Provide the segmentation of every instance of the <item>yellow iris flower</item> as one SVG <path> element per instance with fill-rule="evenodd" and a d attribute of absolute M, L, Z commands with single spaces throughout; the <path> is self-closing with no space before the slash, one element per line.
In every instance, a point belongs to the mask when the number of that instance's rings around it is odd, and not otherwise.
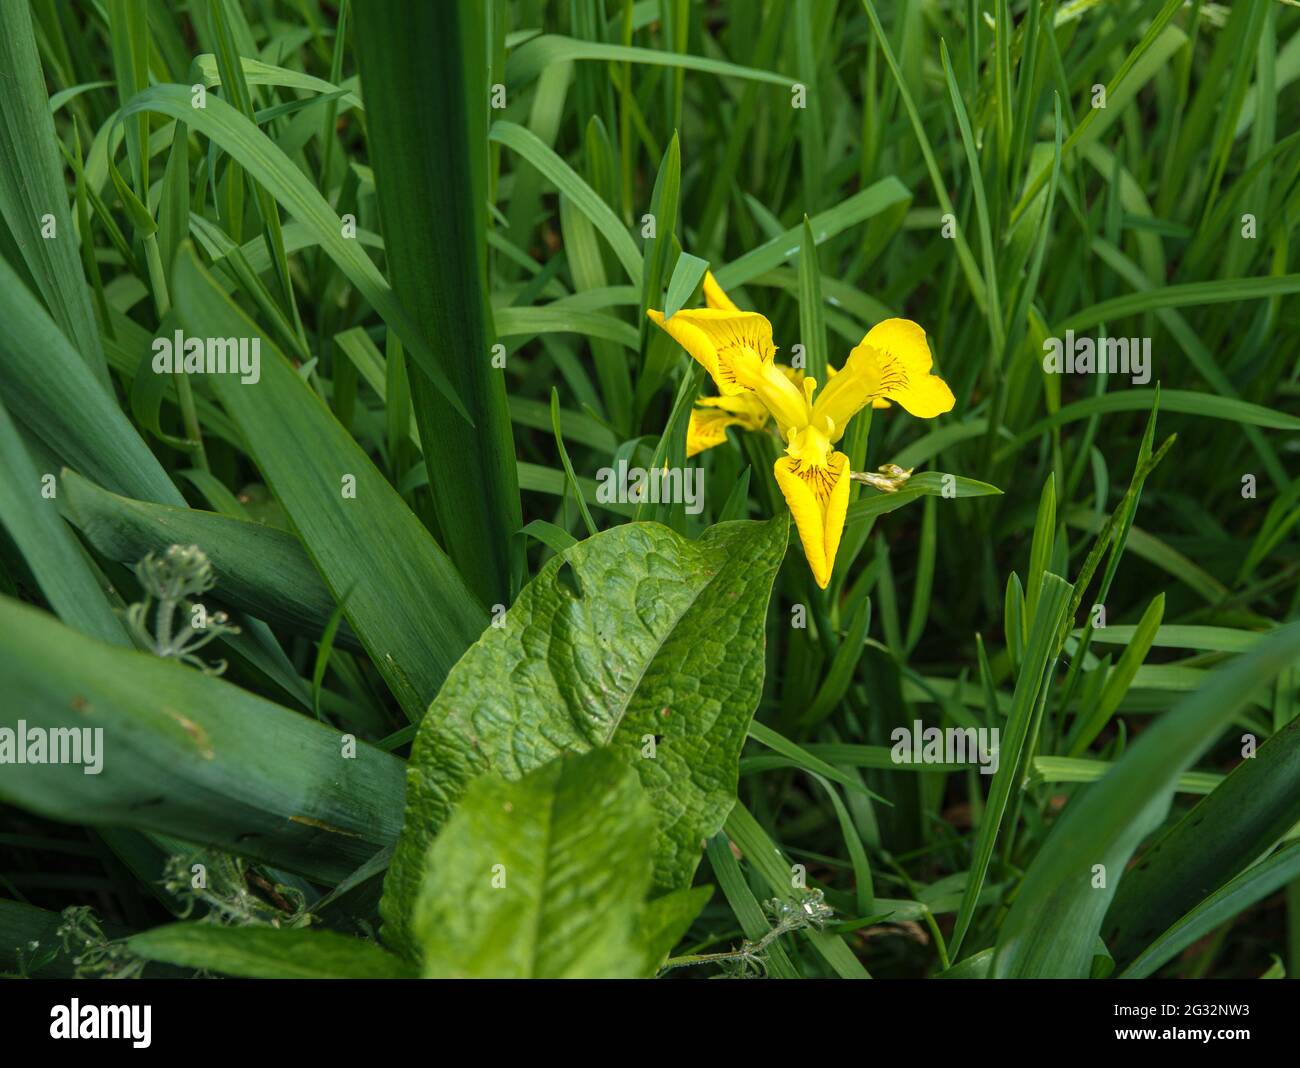
<path fill-rule="evenodd" d="M 679 311 L 668 321 L 658 310 L 646 314 L 709 372 L 721 395 L 701 399 L 698 419 L 693 417 L 687 445 L 691 456 L 724 440 L 727 425 L 760 430 L 772 417 L 787 448 L 775 465 L 774 475 L 792 513 L 813 577 L 822 589 L 828 585 L 843 531 L 849 500 L 850 476 L 848 456 L 834 449 L 854 415 L 869 404 L 894 401 L 915 417 L 932 418 L 953 408 L 954 396 L 944 380 L 930 373 L 933 361 L 923 328 L 901 317 L 885 320 L 871 329 L 820 391 L 815 380 L 776 363 L 771 324 L 763 315 L 738 309 L 709 272 L 704 281 L 705 309 Z"/>

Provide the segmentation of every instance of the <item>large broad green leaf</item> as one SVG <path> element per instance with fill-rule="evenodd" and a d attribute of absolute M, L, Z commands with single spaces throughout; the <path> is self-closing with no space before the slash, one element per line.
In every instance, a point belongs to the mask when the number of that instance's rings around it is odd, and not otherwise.
<path fill-rule="evenodd" d="M 71 343 L 5 260 L 0 256 L 0 398 L 15 418 L 33 430 L 62 461 L 108 488 L 141 499 L 182 506 L 186 502 L 114 400 L 112 393 L 99 383 Z"/>
<path fill-rule="evenodd" d="M 83 824 L 133 827 L 225 849 L 331 883 L 343 878 L 396 836 L 401 800 L 402 761 L 357 741 L 349 745 L 340 733 L 230 684 L 155 656 L 105 644 L 77 633 L 37 609 L 0 598 L 0 725 L 17 731 L 20 719 L 30 729 L 103 728 L 100 772 L 88 775 L 83 764 L 6 763 L 0 776 L 0 799 L 55 819 Z"/>
<path fill-rule="evenodd" d="M 475 426 L 472 442 L 450 403 L 423 376 L 412 376 L 410 383 L 437 515 L 446 549 L 472 589 L 488 604 L 509 603 L 509 545 L 522 523 L 512 437 L 503 373 L 490 359 L 494 337 L 486 281 L 487 144 L 487 78 L 484 70 L 486 9 L 479 4 L 411 4 L 403 0 L 370 0 L 355 6 L 357 54 L 367 111 L 367 137 L 393 289 L 428 341 L 433 357 L 468 409 Z"/>
<path fill-rule="evenodd" d="M 1137 865 L 1126 873 L 1107 917 L 1107 943 L 1116 962 L 1122 965 L 1183 914 L 1252 863 L 1300 820 L 1300 719 L 1295 719 L 1266 741 L 1251 758 L 1243 760 L 1232 773 L 1146 851 Z"/>
<path fill-rule="evenodd" d="M 0 79 L 0 220 L 11 232 L 29 274 L 59 329 L 102 388 L 109 389 L 108 372 L 78 254 L 78 237 L 73 229 L 54 125 L 32 25 L 30 5 L 24 0 L 5 0 L 0 6 L 0 70 L 5 73 Z M 47 217 L 53 217 L 53 235 L 46 229 Z"/>
<path fill-rule="evenodd" d="M 157 928 L 128 938 L 129 949 L 146 959 L 235 976 L 254 978 L 333 979 L 390 979 L 415 977 L 406 963 L 375 944 L 324 930 L 253 927 L 223 927 L 209 924 L 179 923 Z"/>
<path fill-rule="evenodd" d="M 111 494 L 73 472 L 65 471 L 60 482 L 70 518 L 99 554 L 130 565 L 173 544 L 198 545 L 208 556 L 217 580 L 216 599 L 229 606 L 319 640 L 337 605 L 297 537 L 265 524 L 206 511 L 151 504 Z M 354 650 L 361 647 L 355 635 L 344 622 L 335 636 L 335 643 Z"/>
<path fill-rule="evenodd" d="M 653 874 L 654 814 L 635 772 L 611 752 L 598 749 L 581 756 L 558 758 L 514 782 L 488 774 L 470 784 L 454 814 L 429 850 L 410 925 L 428 978 L 630 978 L 645 974 L 646 956 L 636 927 Z"/>
<path fill-rule="evenodd" d="M 260 381 L 244 384 L 237 375 L 208 375 L 207 381 L 238 425 L 261 472 L 302 536 L 305 548 L 338 602 L 346 602 L 346 617 L 410 719 L 419 720 L 451 667 L 487 623 L 487 614 L 440 548 L 381 472 L 268 338 L 231 301 L 185 244 L 178 255 L 173 282 L 174 301 L 187 331 L 194 337 L 261 338 Z"/>
<path fill-rule="evenodd" d="M 497 626 L 491 627 L 453 670 L 417 734 L 409 764 L 406 821 L 384 889 L 385 938 L 398 949 L 411 950 L 406 921 L 421 877 L 425 853 L 470 780 L 488 770 L 515 780 L 560 754 L 609 747 L 637 770 L 659 817 L 654 883 L 664 892 L 686 886 L 700 859 L 702 841 L 718 831 L 735 801 L 739 754 L 763 685 L 764 617 L 775 573 L 785 553 L 789 522 L 785 516 L 766 522 L 718 523 L 695 543 L 658 524 L 632 523 L 598 534 L 551 558 Z"/>
<path fill-rule="evenodd" d="M 1141 840 L 1158 828 L 1165 818 L 1179 775 L 1205 752 L 1253 694 L 1300 658 L 1300 623 L 1280 629 L 1227 666 L 1215 671 L 1206 684 L 1183 700 L 1148 728 L 1099 783 L 1072 799 L 1027 872 L 999 934 L 990 975 L 1013 978 L 1087 978 L 1102 923 L 1129 860 Z M 1097 865 L 1104 866 L 1105 885 L 1094 885 Z"/>

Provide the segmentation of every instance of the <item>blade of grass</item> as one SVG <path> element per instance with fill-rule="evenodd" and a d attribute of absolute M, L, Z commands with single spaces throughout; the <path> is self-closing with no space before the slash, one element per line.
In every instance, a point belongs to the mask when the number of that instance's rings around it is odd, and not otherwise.
<path fill-rule="evenodd" d="M 28 3 L 18 0 L 5 0 L 0 10 L 0 68 L 6 75 L 0 82 L 0 213 L 51 317 L 100 387 L 109 389 L 109 376 L 78 252 L 59 155 L 58 140 L 49 105 Z M 43 235 L 47 217 L 52 220 L 52 240 Z M 82 233 L 81 240 L 90 241 L 89 234 Z"/>
<path fill-rule="evenodd" d="M 1159 827 L 1166 815 L 1178 776 L 1205 753 L 1255 690 L 1265 685 L 1300 656 L 1300 623 L 1281 629 L 1229 665 L 1214 672 L 1210 681 L 1180 702 L 1145 731 L 1100 782 L 1072 799 L 1032 862 L 999 932 L 991 974 L 997 977 L 1088 977 L 1102 921 L 1124 876 L 1127 862 L 1143 838 Z M 1096 885 L 1099 868 L 1105 882 Z"/>
<path fill-rule="evenodd" d="M 218 97 L 208 97 L 206 108 L 193 108 L 189 87 L 174 85 L 154 85 L 140 93 L 118 113 L 121 120 L 146 112 L 162 114 L 186 122 L 236 160 L 288 212 L 309 228 L 319 244 L 387 323 L 396 330 L 417 362 L 452 406 L 472 426 L 468 411 L 413 321 L 358 241 L 345 238 L 343 223 L 305 175 L 253 123 Z"/>
<path fill-rule="evenodd" d="M 968 931 L 987 876 L 995 845 L 999 838 L 1012 794 L 1020 784 L 1021 765 L 1032 726 L 1050 683 L 1056 664 L 1055 644 L 1072 587 L 1062 579 L 1049 573 L 1043 579 L 1037 610 L 1030 623 L 1028 645 L 1018 673 L 1012 705 L 1001 739 L 998 769 L 995 773 L 977 835 L 972 861 L 950 943 L 950 956 L 955 962 Z"/>

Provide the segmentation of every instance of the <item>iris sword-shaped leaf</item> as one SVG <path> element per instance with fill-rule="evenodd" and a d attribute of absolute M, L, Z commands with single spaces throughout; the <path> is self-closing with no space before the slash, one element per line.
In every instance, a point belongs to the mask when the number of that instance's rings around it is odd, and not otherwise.
<path fill-rule="evenodd" d="M 269 338 L 225 295 L 186 242 L 178 253 L 172 287 L 184 328 L 194 336 L 260 337 L 261 379 L 255 384 L 225 381 L 221 375 L 209 376 L 209 384 L 239 427 L 267 483 L 301 534 L 304 546 L 337 601 L 352 589 L 347 601 L 347 618 L 412 722 L 421 718 L 449 669 L 486 623 L 488 617 L 459 573 L 358 444 L 344 430 Z M 355 497 L 343 497 L 342 478 L 352 478 Z M 303 463 L 303 442 L 310 442 L 312 463 Z"/>
<path fill-rule="evenodd" d="M 354 759 L 344 758 L 342 734 L 232 685 L 151 655 L 111 645 L 75 632 L 42 611 L 0 597 L 0 683 L 7 697 L 0 711 L 0 725 L 16 730 L 20 718 L 30 729 L 100 728 L 99 774 L 85 774 L 82 764 L 6 764 L 0 778 L 0 800 L 57 820 L 137 828 L 229 850 L 329 883 L 343 878 L 397 835 L 402 794 L 402 762 L 362 741 Z"/>
<path fill-rule="evenodd" d="M 484 9 L 476 4 L 431 5 L 378 0 L 356 8 L 356 34 L 372 161 L 392 285 L 402 304 L 409 310 L 474 421 L 473 446 L 466 449 L 467 425 L 422 375 L 412 375 L 412 394 L 445 548 L 471 586 L 488 604 L 508 601 L 508 550 L 511 534 L 522 526 L 512 439 L 502 372 L 492 366 L 493 327 L 487 299 L 485 243 L 488 81 L 485 75 Z"/>
<path fill-rule="evenodd" d="M 12 236 L 0 234 L 0 252 L 16 264 L 20 257 L 35 290 L 73 349 L 86 361 L 99 385 L 108 388 L 109 378 L 88 291 L 78 258 L 59 156 L 57 137 L 49 106 L 28 4 L 20 0 L 3 0 L 0 9 L 4 29 L 0 41 L 0 155 L 0 217 Z M 46 239 L 42 232 L 47 216 L 53 219 L 55 239 Z"/>

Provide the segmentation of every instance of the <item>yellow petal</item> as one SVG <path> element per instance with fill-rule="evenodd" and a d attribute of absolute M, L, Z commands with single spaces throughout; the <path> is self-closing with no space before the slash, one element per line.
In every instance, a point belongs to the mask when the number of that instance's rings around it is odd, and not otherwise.
<path fill-rule="evenodd" d="M 881 374 L 881 395 L 897 402 L 912 415 L 921 418 L 932 418 L 953 408 L 955 400 L 949 387 L 941 378 L 930 373 L 934 361 L 924 331 L 917 323 L 906 319 L 892 318 L 881 322 L 870 330 L 859 347 L 877 350 Z"/>
<path fill-rule="evenodd" d="M 861 346 L 855 348 L 841 370 L 828 377 L 828 382 L 818 391 L 813 407 L 813 424 L 834 442 L 841 438 L 853 416 L 882 392 L 882 372 L 873 350 L 864 350 Z"/>
<path fill-rule="evenodd" d="M 703 287 L 703 293 L 708 308 L 720 310 L 739 311 L 739 309 L 717 282 L 711 271 L 706 271 Z"/>
<path fill-rule="evenodd" d="M 754 431 L 762 430 L 769 418 L 769 412 L 756 393 L 744 392 L 734 396 L 707 396 L 698 398 L 690 416 L 687 439 L 687 458 L 723 443 L 726 439 L 726 429 L 732 425 Z"/>
<path fill-rule="evenodd" d="M 776 366 L 786 374 L 796 386 L 802 389 L 802 382 L 805 375 L 804 371 L 794 369 L 778 363 Z M 882 396 L 871 398 L 871 407 L 877 409 L 891 408 L 891 402 Z M 835 367 L 827 364 L 827 380 L 828 384 L 839 373 Z M 838 428 L 835 440 L 839 439 L 847 425 L 847 419 Z"/>
<path fill-rule="evenodd" d="M 722 410 L 703 408 L 696 408 L 691 411 L 687 434 L 687 458 L 692 457 L 706 450 L 726 442 L 726 428 L 744 421 Z"/>
<path fill-rule="evenodd" d="M 888 399 L 895 400 L 914 416 L 928 419 L 951 409 L 954 403 L 952 393 L 942 379 L 929 373 L 933 362 L 923 328 L 909 320 L 894 317 L 877 324 L 852 351 L 841 372 L 832 378 L 818 396 L 814 409 L 814 424 L 829 433 L 833 441 L 839 439 L 853 415 L 868 403 L 875 407 L 889 407 Z"/>
<path fill-rule="evenodd" d="M 723 395 L 734 395 L 746 389 L 737 379 L 738 366 L 752 366 L 756 371 L 773 362 L 775 353 L 770 322 L 762 314 L 718 309 L 681 310 L 665 321 L 661 311 L 647 310 L 648 317 L 672 337 L 698 362 L 707 370 Z"/>
<path fill-rule="evenodd" d="M 696 405 L 700 408 L 709 408 L 718 409 L 734 417 L 735 424 L 750 430 L 762 430 L 770 416 L 766 407 L 755 393 L 747 392 L 733 396 L 709 396 L 697 398 Z"/>
<path fill-rule="evenodd" d="M 824 589 L 828 585 L 843 531 L 848 504 L 850 483 L 848 457 L 839 452 L 831 452 L 826 465 L 808 463 L 791 456 L 783 456 L 775 463 L 774 474 L 792 514 L 813 576 L 819 587 Z"/>

